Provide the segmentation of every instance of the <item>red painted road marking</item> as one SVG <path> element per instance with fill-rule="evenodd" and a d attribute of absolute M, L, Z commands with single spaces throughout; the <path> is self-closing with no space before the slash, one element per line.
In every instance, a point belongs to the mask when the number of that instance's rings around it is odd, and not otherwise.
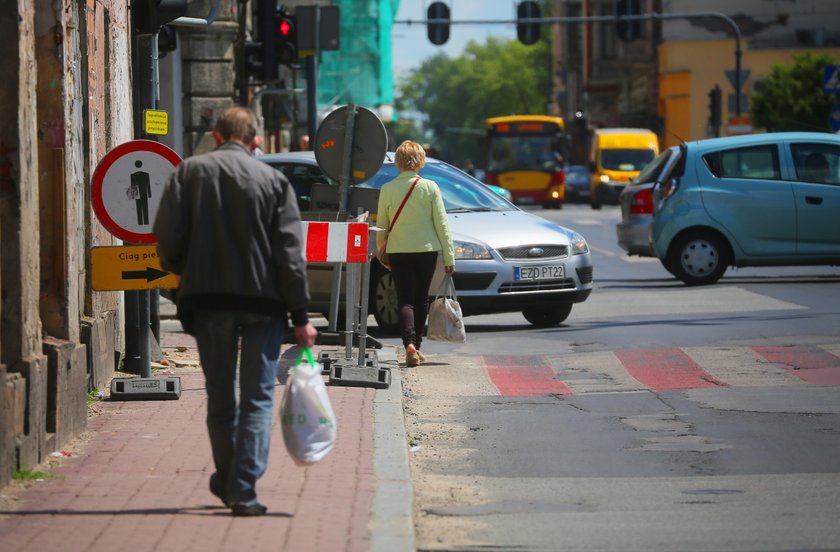
<path fill-rule="evenodd" d="M 650 389 L 656 391 L 662 391 L 684 389 L 718 387 L 726 387 L 726 385 L 701 369 L 682 349 L 674 348 L 672 349 L 631 349 L 614 351 L 614 353 L 631 376 Z"/>
<path fill-rule="evenodd" d="M 486 370 L 492 382 L 498 390 L 501 396 L 538 396 L 555 394 L 564 395 L 573 395 L 572 390 L 564 383 L 556 379 L 556 374 L 544 356 L 485 356 L 483 359 Z"/>
<path fill-rule="evenodd" d="M 791 374 L 809 383 L 835 385 L 840 383 L 840 358 L 816 346 L 806 345 L 802 346 L 776 347 L 753 347 L 754 351 L 772 363 L 780 364 Z"/>

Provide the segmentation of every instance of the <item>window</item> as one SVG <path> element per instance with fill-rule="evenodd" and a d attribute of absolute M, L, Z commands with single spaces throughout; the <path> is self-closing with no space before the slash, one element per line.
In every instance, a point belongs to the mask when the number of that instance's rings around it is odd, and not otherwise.
<path fill-rule="evenodd" d="M 665 180 L 666 175 L 660 174 L 670 158 L 674 153 L 675 150 L 667 149 L 662 154 L 646 165 L 643 168 L 636 179 L 634 179 L 634 183 L 646 183 Z"/>
<path fill-rule="evenodd" d="M 762 179 L 771 179 L 776 180 L 780 179 L 780 173 L 778 153 L 778 147 L 774 145 L 764 145 L 760 146 L 747 147 L 711 153 L 704 155 L 703 159 L 707 167 L 712 174 L 719 178 Z"/>
<path fill-rule="evenodd" d="M 840 185 L 840 146 L 816 143 L 791 144 L 791 150 L 797 179 L 804 182 Z"/>
<path fill-rule="evenodd" d="M 288 179 L 292 185 L 298 199 L 299 207 L 301 211 L 308 211 L 311 207 L 311 189 L 313 184 L 320 183 L 332 185 L 337 185 L 316 166 L 312 166 L 303 164 L 278 164 L 272 166 L 276 169 L 282 172 Z"/>

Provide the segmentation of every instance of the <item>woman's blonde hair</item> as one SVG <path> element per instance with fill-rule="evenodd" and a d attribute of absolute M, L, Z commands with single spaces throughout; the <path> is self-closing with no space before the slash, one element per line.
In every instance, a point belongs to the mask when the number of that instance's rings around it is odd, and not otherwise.
<path fill-rule="evenodd" d="M 406 140 L 396 149 L 394 163 L 400 171 L 419 171 L 425 164 L 425 151 L 421 145 L 410 140 Z"/>

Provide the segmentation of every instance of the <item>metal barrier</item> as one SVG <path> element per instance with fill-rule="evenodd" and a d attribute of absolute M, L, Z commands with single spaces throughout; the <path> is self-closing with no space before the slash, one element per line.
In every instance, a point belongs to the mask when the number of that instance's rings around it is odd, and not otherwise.
<path fill-rule="evenodd" d="M 371 230 L 367 222 L 330 222 L 302 221 L 303 249 L 307 262 L 336 263 L 336 275 L 340 277 L 341 265 L 346 265 L 345 305 L 345 326 L 343 332 L 345 339 L 345 349 L 343 355 L 328 351 L 322 352 L 319 358 L 330 375 L 328 384 L 333 385 L 385 388 L 390 386 L 391 377 L 389 369 L 380 367 L 376 351 L 367 352 L 367 327 L 371 255 L 369 247 L 369 237 Z M 352 348 L 354 333 L 358 333 L 358 349 L 354 357 Z M 340 293 L 340 283 L 333 287 L 333 294 Z M 337 316 L 337 297 L 333 297 L 336 308 L 330 316 Z M 335 325 L 332 319 L 331 328 Z"/>

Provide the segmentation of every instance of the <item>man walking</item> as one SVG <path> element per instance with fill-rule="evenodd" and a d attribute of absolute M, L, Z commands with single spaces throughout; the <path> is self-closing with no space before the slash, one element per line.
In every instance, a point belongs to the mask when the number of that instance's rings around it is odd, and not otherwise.
<path fill-rule="evenodd" d="M 266 508 L 257 501 L 255 483 L 266 470 L 273 417 L 273 400 L 282 338 L 289 312 L 299 346 L 312 347 L 317 333 L 306 317 L 309 299 L 301 241 L 300 216 L 294 191 L 282 174 L 253 158 L 252 152 L 259 144 L 255 115 L 244 107 L 232 107 L 221 113 L 213 134 L 218 146 L 214 151 L 183 160 L 166 184 L 153 227 L 162 268 L 181 276 L 177 299 L 178 315 L 185 330 L 196 338 L 208 396 L 207 423 L 216 471 L 210 478 L 210 490 L 239 516 L 265 515 Z M 237 353 L 240 347 L 240 400 L 237 406 L 235 387 Z"/>

